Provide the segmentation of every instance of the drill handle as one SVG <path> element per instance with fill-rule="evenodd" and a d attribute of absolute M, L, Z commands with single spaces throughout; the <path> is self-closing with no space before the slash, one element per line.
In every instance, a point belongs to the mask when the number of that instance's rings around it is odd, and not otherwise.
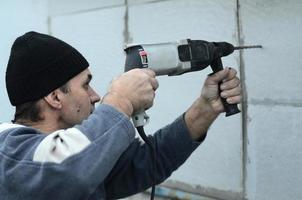
<path fill-rule="evenodd" d="M 240 111 L 237 104 L 231 104 L 227 103 L 226 99 L 225 98 L 221 98 L 226 114 L 226 117 L 239 113 L 240 113 Z M 211 67 L 213 71 L 213 73 L 217 73 L 219 71 L 223 70 L 223 65 L 221 59 L 222 58 L 217 58 L 211 63 Z M 219 84 L 219 95 L 221 92 L 221 88 L 220 90 L 221 81 Z"/>
<path fill-rule="evenodd" d="M 138 127 L 142 127 L 150 122 L 149 121 L 150 118 L 145 111 L 146 110 L 140 110 L 139 112 L 135 113 L 132 115 L 132 119 L 133 123 L 136 128 Z"/>

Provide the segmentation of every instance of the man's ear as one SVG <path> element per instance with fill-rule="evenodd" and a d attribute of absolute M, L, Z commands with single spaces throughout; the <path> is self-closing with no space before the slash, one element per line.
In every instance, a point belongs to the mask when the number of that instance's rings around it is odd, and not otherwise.
<path fill-rule="evenodd" d="M 44 99 L 49 105 L 51 107 L 55 109 L 60 109 L 62 108 L 62 104 L 60 92 L 57 88 L 56 90 L 53 91 L 46 96 L 45 95 Z"/>

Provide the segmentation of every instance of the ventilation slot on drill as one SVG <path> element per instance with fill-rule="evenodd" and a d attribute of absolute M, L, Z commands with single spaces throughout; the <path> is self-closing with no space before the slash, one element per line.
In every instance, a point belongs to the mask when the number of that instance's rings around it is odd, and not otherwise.
<path fill-rule="evenodd" d="M 179 45 L 178 48 L 179 57 L 180 61 L 184 62 L 192 60 L 191 59 L 191 53 L 189 45 Z"/>

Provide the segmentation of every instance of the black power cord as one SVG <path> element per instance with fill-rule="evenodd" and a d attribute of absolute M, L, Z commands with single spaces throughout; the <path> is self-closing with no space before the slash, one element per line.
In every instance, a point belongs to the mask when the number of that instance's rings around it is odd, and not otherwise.
<path fill-rule="evenodd" d="M 147 145 L 151 148 L 152 152 L 153 161 L 152 162 L 153 181 L 152 186 L 151 195 L 150 199 L 153 200 L 154 200 L 155 193 L 156 177 L 157 173 L 156 164 L 156 149 L 155 140 L 153 144 L 152 142 L 146 135 L 144 131 L 144 130 L 143 126 L 138 126 L 137 129 L 138 132 L 141 137 Z"/>

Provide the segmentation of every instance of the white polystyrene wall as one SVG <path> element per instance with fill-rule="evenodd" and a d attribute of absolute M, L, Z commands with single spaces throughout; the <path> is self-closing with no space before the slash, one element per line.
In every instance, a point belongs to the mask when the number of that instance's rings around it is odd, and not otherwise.
<path fill-rule="evenodd" d="M 0 93 L 0 121 L 8 121 L 12 120 L 13 116 L 14 109 L 10 104 L 7 95 L 5 84 L 5 75 L 7 63 L 9 57 L 11 45 L 17 37 L 29 31 L 34 30 L 41 32 L 47 33 L 47 15 L 48 17 L 47 0 L 30 0 L 26 1 L 8 0 L 0 0 L 0 26 L 1 24 L 0 33 Z"/>
<path fill-rule="evenodd" d="M 242 32 L 246 43 L 258 43 L 263 45 L 263 50 L 254 52 L 246 51 L 244 57 L 249 106 L 248 109 L 248 152 L 247 175 L 247 196 L 251 199 L 286 199 L 297 200 L 302 199 L 302 191 L 300 186 L 302 183 L 302 139 L 301 135 L 302 131 L 302 77 L 302 42 L 301 38 L 302 26 L 302 2 L 298 0 L 276 1 L 265 1 L 257 0 L 253 1 L 241 0 Z"/>

